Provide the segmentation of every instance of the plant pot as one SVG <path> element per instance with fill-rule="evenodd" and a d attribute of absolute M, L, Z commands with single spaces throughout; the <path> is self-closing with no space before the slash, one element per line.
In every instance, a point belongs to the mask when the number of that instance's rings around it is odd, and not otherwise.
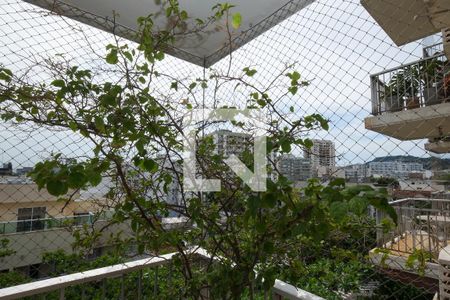
<path fill-rule="evenodd" d="M 406 102 L 406 107 L 408 110 L 418 108 L 420 107 L 420 99 L 417 97 L 411 97 L 413 98 L 408 98 Z"/>
<path fill-rule="evenodd" d="M 384 111 L 389 112 L 394 112 L 401 111 L 403 108 L 403 100 L 402 98 L 397 96 L 398 95 L 393 95 L 385 98 L 384 99 Z"/>
<path fill-rule="evenodd" d="M 439 86 L 435 87 L 424 88 L 423 93 L 425 106 L 433 105 L 441 103 L 441 97 L 438 97 Z"/>

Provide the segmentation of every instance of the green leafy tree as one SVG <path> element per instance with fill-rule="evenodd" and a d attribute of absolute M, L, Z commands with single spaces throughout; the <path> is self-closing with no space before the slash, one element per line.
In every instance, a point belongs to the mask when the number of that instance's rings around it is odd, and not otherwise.
<path fill-rule="evenodd" d="M 166 72 L 162 63 L 165 57 L 164 50 L 171 47 L 177 38 L 205 28 L 205 23 L 222 22 L 228 30 L 239 27 L 243 17 L 230 4 L 215 5 L 211 18 L 196 21 L 194 29 L 188 26 L 189 13 L 180 9 L 176 1 L 169 1 L 164 8 L 170 24 L 169 28 L 156 30 L 151 16 L 139 18 L 138 47 L 133 47 L 118 40 L 108 46 L 105 60 L 111 69 L 102 71 L 85 69 L 67 62 L 49 65 L 53 77 L 47 82 L 35 83 L 4 68 L 0 69 L 0 114 L 3 120 L 12 123 L 23 123 L 68 130 L 81 135 L 92 144 L 92 155 L 83 159 L 66 159 L 59 153 L 36 165 L 30 175 L 39 188 L 45 188 L 51 194 L 70 202 L 74 191 L 97 186 L 105 176 L 115 183 L 107 195 L 114 205 L 113 223 L 128 223 L 133 233 L 126 241 L 137 246 L 139 253 L 157 254 L 169 248 L 179 252 L 173 264 L 184 277 L 182 293 L 187 297 L 202 298 L 201 292 L 208 288 L 215 298 L 240 299 L 245 290 L 250 300 L 254 298 L 254 287 L 261 284 L 266 291 L 272 286 L 285 256 L 297 257 L 299 248 L 324 241 L 342 228 L 346 230 L 354 228 L 356 220 L 372 205 L 388 212 L 395 221 L 395 211 L 387 204 L 386 191 L 377 191 L 367 186 L 347 188 L 342 180 L 336 180 L 326 187 L 313 180 L 306 188 L 299 191 L 294 189 L 289 181 L 278 172 L 274 157 L 291 152 L 294 147 L 311 148 L 312 142 L 304 137 L 306 132 L 313 130 L 328 130 L 328 121 L 318 114 L 297 116 L 292 106 L 289 113 L 296 117 L 293 121 L 279 105 L 282 99 L 298 94 L 309 85 L 293 65 L 288 65 L 268 81 L 257 81 L 258 71 L 250 67 L 235 71 L 230 57 L 230 66 L 224 73 L 211 68 L 203 78 L 179 79 Z M 221 179 L 222 189 L 219 193 L 184 192 L 181 165 L 183 161 L 183 118 L 191 109 L 203 107 L 202 94 L 212 98 L 210 108 L 237 108 L 219 105 L 219 90 L 230 86 L 244 95 L 241 108 L 261 109 L 269 118 L 266 131 L 268 136 L 267 146 L 269 174 L 277 175 L 267 179 L 267 191 L 255 192 L 232 173 L 223 161 L 225 155 L 214 150 L 212 139 L 206 138 L 203 133 L 216 128 L 217 123 L 206 120 L 200 124 L 196 134 L 198 143 L 196 162 L 202 177 Z M 176 213 L 195 225 L 186 230 L 167 230 L 160 220 L 172 213 Z M 200 265 L 190 252 L 195 244 L 209 250 L 212 259 Z M 168 192 L 172 185 L 178 185 L 182 200 L 176 204 L 167 202 L 163 194 Z M 253 152 L 247 149 L 239 156 L 249 169 L 253 169 Z M 231 122 L 236 130 L 252 133 L 252 128 L 240 122 Z M 99 236 L 90 232 L 87 244 L 93 244 Z M 69 269 L 63 261 L 57 265 Z M 166 89 L 157 88 L 165 82 Z M 82 244 L 80 232 L 76 239 Z"/>

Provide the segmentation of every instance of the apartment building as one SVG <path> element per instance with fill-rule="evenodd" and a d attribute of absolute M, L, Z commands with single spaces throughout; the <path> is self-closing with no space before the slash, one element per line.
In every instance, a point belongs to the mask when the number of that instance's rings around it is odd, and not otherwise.
<path fill-rule="evenodd" d="M 81 200 L 79 192 L 74 192 L 72 201 L 62 201 L 51 195 L 44 189 L 39 190 L 35 184 L 25 180 L 20 181 L 20 177 L 13 177 L 9 179 L 4 177 L 0 187 L 0 239 L 8 240 L 8 249 L 13 250 L 13 254 L 6 257 L 0 258 L 0 270 L 18 269 L 28 272 L 32 268 L 39 268 L 44 253 L 62 249 L 69 253 L 73 251 L 73 244 L 76 240 L 73 236 L 73 231 L 85 224 L 95 228 L 105 224 L 111 213 L 107 199 Z M 104 231 L 104 235 L 99 240 L 95 247 L 99 249 L 107 244 L 107 236 L 112 232 L 118 231 L 117 227 L 112 226 Z"/>
<path fill-rule="evenodd" d="M 371 162 L 366 164 L 366 176 L 371 177 L 387 177 L 404 178 L 408 178 L 411 173 L 418 172 L 424 172 L 423 164 L 419 163 L 410 162 L 392 161 L 382 161 L 380 162 Z"/>
<path fill-rule="evenodd" d="M 304 158 L 297 157 L 291 154 L 287 154 L 282 156 L 277 163 L 277 167 L 279 172 L 292 182 L 304 181 L 312 177 L 311 174 L 311 164 L 309 160 Z"/>
<path fill-rule="evenodd" d="M 313 139 L 313 146 L 309 149 L 304 149 L 304 158 L 309 160 L 311 163 L 311 168 L 313 176 L 318 176 L 318 173 L 330 175 L 335 171 L 336 164 L 335 160 L 336 156 L 335 146 L 334 142 L 329 140 L 325 140 Z"/>
<path fill-rule="evenodd" d="M 251 137 L 249 134 L 243 133 L 234 132 L 229 130 L 218 130 L 213 132 L 208 136 L 212 136 L 214 145 L 216 146 L 216 151 L 223 154 L 226 157 L 230 156 L 231 154 L 240 155 L 244 150 L 252 145 Z"/>
<path fill-rule="evenodd" d="M 346 180 L 350 182 L 362 182 L 365 178 L 369 177 L 367 175 L 367 168 L 366 164 L 356 164 L 348 166 L 347 166 L 343 168 L 345 175 Z"/>

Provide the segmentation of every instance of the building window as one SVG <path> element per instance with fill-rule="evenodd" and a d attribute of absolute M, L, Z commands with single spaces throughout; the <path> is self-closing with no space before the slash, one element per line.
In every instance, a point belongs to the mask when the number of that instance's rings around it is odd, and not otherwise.
<path fill-rule="evenodd" d="M 46 215 L 46 207 L 36 207 L 32 208 L 19 208 L 18 213 L 17 232 L 24 232 L 29 231 L 40 230 L 44 229 L 45 221 L 44 219 Z"/>
<path fill-rule="evenodd" d="M 91 219 L 92 218 L 90 213 L 88 212 L 77 212 L 75 213 L 74 214 L 74 221 L 75 225 L 91 224 Z"/>

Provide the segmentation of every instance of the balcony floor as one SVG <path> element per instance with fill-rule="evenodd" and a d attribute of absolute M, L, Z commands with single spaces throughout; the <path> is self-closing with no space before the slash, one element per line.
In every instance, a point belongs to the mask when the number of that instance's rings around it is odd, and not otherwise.
<path fill-rule="evenodd" d="M 384 268 L 415 274 L 418 274 L 417 270 L 411 269 L 407 267 L 407 261 L 410 255 L 416 250 L 424 250 L 432 255 L 432 260 L 426 263 L 425 272 L 424 276 L 428 278 L 437 279 L 439 278 L 439 270 L 438 257 L 439 253 L 446 245 L 450 243 L 450 240 L 444 241 L 440 241 L 436 238 L 431 236 L 425 231 L 409 231 L 397 237 L 392 241 L 388 242 L 381 247 L 383 249 L 390 250 L 387 255 L 376 251 L 376 249 L 371 250 L 369 255 L 373 263 Z"/>
<path fill-rule="evenodd" d="M 432 254 L 433 258 L 437 260 L 438 255 L 440 250 L 442 250 L 446 245 L 450 243 L 450 240 L 446 241 L 441 241 L 435 238 L 424 231 L 421 231 L 416 233 L 408 232 L 404 233 L 401 237 L 397 237 L 392 243 L 390 242 L 385 245 L 385 249 L 390 250 L 390 254 L 395 256 L 408 257 L 414 252 L 414 249 L 419 250 L 423 250 L 428 252 Z"/>
<path fill-rule="evenodd" d="M 369 117 L 365 119 L 365 128 L 376 132 L 402 140 L 411 140 L 429 138 L 438 138 L 450 135 L 450 102 L 447 102 L 429 106 L 396 112 L 388 112 L 380 115 Z"/>

